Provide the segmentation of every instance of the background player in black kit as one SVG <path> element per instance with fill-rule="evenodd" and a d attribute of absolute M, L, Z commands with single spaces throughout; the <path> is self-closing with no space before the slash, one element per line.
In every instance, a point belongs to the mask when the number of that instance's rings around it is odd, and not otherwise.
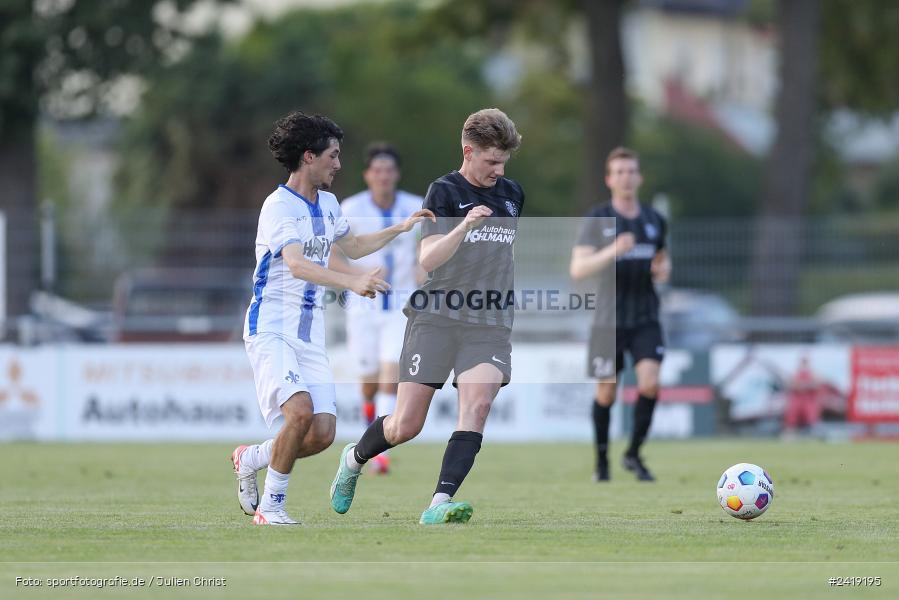
<path fill-rule="evenodd" d="M 395 412 L 372 423 L 357 443 L 345 446 L 331 490 L 331 505 L 337 513 L 346 513 L 353 500 L 357 480 L 363 464 L 387 449 L 414 438 L 422 429 L 433 394 L 442 387 L 451 370 L 455 373 L 454 384 L 458 388 L 459 412 L 457 426 L 448 443 L 430 506 L 422 513 L 420 524 L 468 522 L 473 510 L 468 502 L 452 502 L 452 498 L 471 469 L 481 445 L 484 425 L 493 400 L 501 386 L 508 384 L 511 374 L 511 331 L 515 301 L 507 302 L 514 289 L 513 243 L 525 196 L 519 184 L 503 176 L 505 164 L 521 140 L 513 122 L 499 109 L 485 109 L 468 116 L 462 131 L 463 165 L 458 169 L 432 182 L 423 205 L 437 216 L 436 223 L 426 222 L 422 228 L 420 264 L 428 273 L 428 281 L 410 297 L 405 311 L 408 318 L 400 364 L 400 380 Z"/>
<path fill-rule="evenodd" d="M 665 246 L 667 227 L 664 218 L 652 208 L 638 201 L 637 193 L 642 182 L 637 153 L 625 148 L 615 148 L 607 158 L 605 182 L 612 194 L 611 201 L 590 211 L 572 253 L 570 272 L 574 280 L 597 277 L 600 290 L 591 335 L 588 359 L 588 375 L 598 380 L 593 411 L 596 446 L 596 481 L 609 480 L 608 437 L 610 410 L 617 393 L 617 375 L 624 368 L 624 352 L 630 353 L 635 369 L 639 396 L 635 408 L 631 442 L 623 458 L 623 467 L 634 472 L 640 481 L 653 481 L 653 477 L 640 458 L 639 452 L 649 430 L 658 394 L 660 364 L 664 355 L 664 342 L 659 320 L 659 300 L 653 284 L 665 282 L 670 278 L 671 264 Z M 616 291 L 615 306 L 602 302 L 603 290 L 610 290 L 613 285 Z M 614 355 L 610 342 L 615 337 Z M 612 228 L 610 218 L 616 218 Z"/>

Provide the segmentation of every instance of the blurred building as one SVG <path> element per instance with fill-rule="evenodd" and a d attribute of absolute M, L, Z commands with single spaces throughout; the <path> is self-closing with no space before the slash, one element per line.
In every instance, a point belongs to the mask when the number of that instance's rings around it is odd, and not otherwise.
<path fill-rule="evenodd" d="M 746 110 L 765 112 L 771 107 L 777 88 L 777 40 L 773 28 L 753 26 L 742 14 L 746 0 L 722 0 L 701 2 L 694 0 L 643 0 L 626 14 L 623 25 L 623 41 L 630 89 L 651 107 L 661 111 L 670 106 L 671 100 L 670 82 L 677 82 L 685 91 L 714 105 L 733 106 Z"/>

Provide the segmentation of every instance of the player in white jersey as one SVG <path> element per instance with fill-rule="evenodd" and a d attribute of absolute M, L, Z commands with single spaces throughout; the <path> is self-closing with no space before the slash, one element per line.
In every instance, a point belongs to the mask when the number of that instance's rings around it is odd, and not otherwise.
<path fill-rule="evenodd" d="M 433 213 L 419 210 L 404 221 L 378 231 L 356 236 L 351 230 L 334 195 L 326 191 L 340 167 L 339 154 L 343 131 L 327 117 L 294 112 L 277 122 L 268 144 L 273 155 L 289 172 L 288 180 L 265 199 L 260 213 L 255 249 L 257 263 L 253 278 L 253 295 L 246 317 L 244 338 L 256 385 L 258 402 L 268 427 L 281 426 L 275 438 L 253 446 L 238 446 L 231 455 L 238 482 L 238 498 L 243 511 L 253 516 L 255 525 L 298 525 L 284 510 L 289 477 L 296 459 L 318 454 L 332 444 L 335 432 L 336 412 L 334 383 L 325 348 L 322 300 L 325 287 L 346 288 L 359 295 L 371 297 L 390 288 L 378 268 L 359 274 L 338 273 L 326 267 L 334 242 L 348 258 L 358 258 L 376 251 Z M 257 492 L 256 471 L 268 467 L 262 498 Z"/>
<path fill-rule="evenodd" d="M 347 332 L 349 347 L 355 359 L 363 397 L 363 413 L 369 425 L 378 417 L 391 414 L 395 408 L 398 379 L 398 363 L 402 347 L 406 322 L 403 308 L 409 296 L 417 287 L 424 275 L 417 261 L 417 231 L 412 231 L 400 235 L 384 248 L 350 263 L 350 267 L 362 272 L 381 267 L 384 279 L 391 285 L 390 291 L 375 299 L 356 296 L 347 302 Z M 423 198 L 396 188 L 400 178 L 400 160 L 398 152 L 389 144 L 373 143 L 366 149 L 363 176 L 367 189 L 343 200 L 341 208 L 353 231 L 357 234 L 373 232 L 403 221 L 422 208 Z M 376 473 L 386 473 L 389 468 L 389 455 L 385 452 L 370 461 Z"/>

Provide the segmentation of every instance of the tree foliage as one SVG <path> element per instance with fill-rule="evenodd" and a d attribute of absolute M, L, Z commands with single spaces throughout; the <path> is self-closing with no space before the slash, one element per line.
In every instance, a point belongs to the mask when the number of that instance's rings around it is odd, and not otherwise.
<path fill-rule="evenodd" d="M 899 87 L 896 83 L 896 75 L 899 71 L 899 4 L 880 0 L 828 0 L 822 4 L 820 27 L 822 39 L 829 41 L 820 45 L 821 82 L 823 99 L 829 108 L 847 108 L 878 117 L 888 116 L 899 108 Z"/>
<path fill-rule="evenodd" d="M 39 110 L 56 112 L 62 116 L 85 116 L 107 108 L 108 93 L 123 76 L 157 70 L 182 51 L 189 36 L 179 15 L 193 5 L 197 0 L 3 0 L 0 4 L 0 189 L 4 190 L 3 208 L 8 220 L 7 255 L 18 257 L 9 267 L 9 312 L 14 315 L 27 312 L 29 296 L 37 286 L 36 178 L 37 174 L 36 128 Z"/>
<path fill-rule="evenodd" d="M 629 106 L 624 87 L 625 76 L 621 35 L 621 22 L 625 1 L 562 0 L 557 2 L 546 2 L 542 0 L 497 0 L 490 2 L 475 0 L 453 0 L 441 2 L 432 14 L 434 28 L 440 27 L 463 39 L 487 39 L 494 50 L 500 51 L 517 45 L 520 54 L 542 54 L 542 64 L 538 69 L 544 72 L 548 80 L 577 90 L 580 139 L 577 144 L 579 165 L 574 173 L 576 188 L 565 204 L 556 203 L 556 214 L 580 213 L 601 193 L 605 158 L 612 149 L 627 142 L 629 135 Z M 587 76 L 575 72 L 571 42 L 581 24 L 586 31 Z"/>
<path fill-rule="evenodd" d="M 875 117 L 883 117 L 892 114 L 899 106 L 899 86 L 895 86 L 895 75 L 899 69 L 899 4 L 881 0 L 827 0 L 821 3 L 818 28 L 820 38 L 825 41 L 819 47 L 819 106 L 824 110 L 845 108 Z M 742 15 L 751 23 L 760 27 L 769 27 L 776 24 L 778 0 L 750 0 Z"/>
<path fill-rule="evenodd" d="M 339 10 L 302 10 L 282 16 L 276 21 L 259 23 L 242 39 L 230 43 L 209 35 L 163 77 L 150 79 L 142 108 L 129 122 L 122 148 L 125 161 L 118 178 L 122 202 L 141 205 L 151 201 L 178 207 L 256 207 L 284 175 L 269 153 L 265 143 L 275 120 L 292 110 L 323 113 L 335 119 L 346 131 L 342 152 L 343 173 L 335 180 L 335 191 L 342 196 L 360 189 L 362 150 L 373 139 L 389 140 L 404 154 L 404 188 L 423 194 L 431 180 L 459 166 L 461 124 L 469 113 L 480 108 L 490 96 L 479 74 L 483 54 L 437 38 L 426 46 L 408 47 L 404 41 L 417 30 L 416 8 L 406 4 L 356 6 Z"/>
<path fill-rule="evenodd" d="M 197 0 L 168 0 L 164 3 L 141 0 L 62 0 L 39 2 L 31 0 L 4 0 L 0 5 L 0 135 L 33 135 L 33 123 L 39 109 L 39 99 L 45 100 L 45 108 L 54 106 L 66 115 L 82 116 L 104 109 L 110 87 L 121 76 L 157 70 L 171 60 L 189 39 L 179 15 L 189 9 Z M 59 98 L 55 104 L 48 101 L 51 95 Z M 168 8 L 160 11 L 160 4 Z"/>
<path fill-rule="evenodd" d="M 695 218 L 726 218 L 751 216 L 756 213 L 761 186 L 761 161 L 747 154 L 716 132 L 698 128 L 667 118 L 641 119 L 635 135 L 635 146 L 641 157 L 641 169 L 645 181 L 641 194 L 647 201 L 659 194 L 665 194 L 670 199 L 672 217 Z"/>

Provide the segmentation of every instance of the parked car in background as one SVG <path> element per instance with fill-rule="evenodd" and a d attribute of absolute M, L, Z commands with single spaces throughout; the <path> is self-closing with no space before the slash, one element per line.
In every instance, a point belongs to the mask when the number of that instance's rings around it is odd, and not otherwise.
<path fill-rule="evenodd" d="M 661 311 L 660 317 L 668 347 L 692 350 L 708 350 L 713 344 L 739 341 L 745 338 L 740 315 L 726 299 L 712 292 L 683 288 L 666 288 L 660 291 Z M 515 324 L 512 335 L 513 341 L 522 342 L 576 341 L 585 343 L 593 322 L 592 310 L 551 311 L 539 308 L 536 302 L 532 302 L 525 308 L 516 310 Z M 572 289 L 568 281 L 550 281 L 544 280 L 537 284 L 525 284 L 521 289 L 544 290 L 562 290 L 562 296 L 566 296 Z M 581 294 L 595 294 L 594 287 L 590 286 Z"/>
<path fill-rule="evenodd" d="M 730 303 L 721 296 L 707 291 L 684 288 L 667 288 L 660 293 L 661 307 L 661 320 L 668 347 L 696 350 L 708 350 L 713 343 L 734 342 L 744 338 L 740 328 L 740 316 Z"/>
<path fill-rule="evenodd" d="M 24 346 L 52 343 L 99 343 L 109 341 L 111 328 L 111 313 L 108 306 L 101 307 L 84 305 L 47 291 L 39 290 L 32 294 L 29 305 L 30 313 L 18 317 L 14 323 L 15 337 L 18 343 Z M 4 332 L 0 331 L 0 339 Z"/>
<path fill-rule="evenodd" d="M 112 342 L 192 342 L 235 341 L 241 339 L 244 314 L 251 298 L 251 282 L 247 272 L 230 270 L 148 269 L 129 272 L 120 277 L 115 284 L 113 308 Z"/>
<path fill-rule="evenodd" d="M 820 326 L 818 341 L 838 341 L 856 343 L 896 343 L 899 339 L 899 292 L 891 291 L 882 291 L 845 295 L 832 300 L 821 306 L 816 313 Z"/>

